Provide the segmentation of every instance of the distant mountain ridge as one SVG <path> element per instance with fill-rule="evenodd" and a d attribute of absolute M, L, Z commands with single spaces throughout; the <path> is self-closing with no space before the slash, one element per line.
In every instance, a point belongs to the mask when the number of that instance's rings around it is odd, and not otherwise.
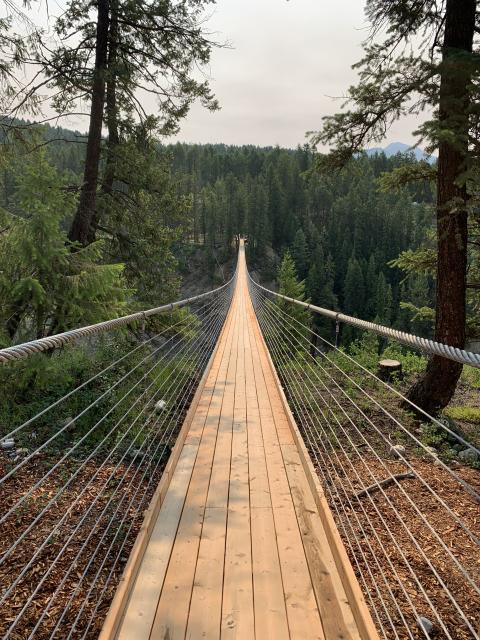
<path fill-rule="evenodd" d="M 429 156 L 424 150 L 417 148 L 413 148 L 409 145 L 401 142 L 393 142 L 383 148 L 381 147 L 377 147 L 364 150 L 370 156 L 371 156 L 377 153 L 384 153 L 388 157 L 394 156 L 398 153 L 414 153 L 416 160 L 425 160 L 431 163 L 435 162 L 437 160 L 436 156 Z"/>

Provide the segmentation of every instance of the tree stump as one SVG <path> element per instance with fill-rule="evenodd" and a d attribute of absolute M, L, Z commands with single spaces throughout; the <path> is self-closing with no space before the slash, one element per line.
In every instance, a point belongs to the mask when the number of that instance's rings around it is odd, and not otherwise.
<path fill-rule="evenodd" d="M 378 366 L 378 375 L 380 379 L 386 382 L 391 382 L 394 378 L 398 378 L 402 376 L 402 365 L 400 361 L 389 359 L 384 359 L 379 361 Z"/>

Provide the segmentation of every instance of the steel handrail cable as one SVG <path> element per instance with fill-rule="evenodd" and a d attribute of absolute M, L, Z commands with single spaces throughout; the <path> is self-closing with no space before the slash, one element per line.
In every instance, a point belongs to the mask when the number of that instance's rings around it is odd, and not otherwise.
<path fill-rule="evenodd" d="M 458 612 L 475 637 L 478 637 L 460 606 L 456 601 L 453 595 L 443 581 L 441 577 L 435 569 L 421 547 L 417 543 L 415 538 L 407 528 L 396 508 L 380 485 L 379 489 L 391 507 L 400 523 L 403 525 L 409 536 L 416 546 L 425 560 L 432 570 L 443 589 L 457 609 Z M 350 465 L 360 484 L 363 485 L 363 483 L 355 468 L 349 458 L 338 437 L 332 429 L 332 432 L 336 438 L 338 443 Z M 353 493 L 354 489 L 348 474 L 345 472 L 345 468 L 339 459 L 335 450 L 328 437 L 327 439 L 339 464 L 344 472 L 344 476 L 352 488 Z M 384 518 L 369 494 L 368 497 L 385 527 L 390 531 L 384 520 Z M 317 401 L 310 388 L 308 388 L 311 397 L 314 401 L 318 409 L 321 413 L 326 423 L 328 423 Z M 357 454 L 370 474 L 375 483 L 377 482 L 376 478 L 357 451 Z M 391 539 L 397 547 L 402 556 L 404 555 L 395 538 L 391 532 L 390 533 Z M 413 575 L 427 599 L 428 597 L 412 568 Z M 340 428 L 345 431 L 338 419 L 328 406 L 328 404 L 326 403 L 337 423 Z M 465 569 L 459 564 L 459 569 L 461 568 L 465 577 L 469 576 Z M 444 545 L 450 557 L 454 560 L 457 559 L 453 556 L 452 556 L 447 547 Z M 344 432 L 352 445 L 355 444 L 351 440 L 346 432 Z M 478 588 L 470 578 L 471 583 L 478 592 Z M 322 426 L 321 429 L 325 437 L 327 435 Z M 317 431 L 319 441 L 323 441 Z M 310 379 L 309 380 L 315 387 L 315 383 Z M 439 620 L 440 624 L 443 625 L 443 621 Z M 405 557 L 408 567 L 409 564 Z M 443 630 L 447 633 L 446 629 Z M 360 502 L 360 506 L 363 508 Z M 323 401 L 325 401 L 322 396 Z M 435 609 L 433 609 L 434 613 Z"/>
<path fill-rule="evenodd" d="M 23 569 L 21 573 L 7 591 L 3 593 L 2 597 L 0 599 L 0 605 L 7 598 L 33 562 L 46 545 L 52 535 L 59 527 L 63 523 L 75 504 L 77 503 L 90 485 L 100 472 L 106 462 L 105 460 L 99 469 L 97 469 L 94 475 L 84 487 L 81 492 L 54 528 L 49 534 L 43 544 L 38 548 L 29 562 Z M 140 431 L 123 455 L 121 459 L 104 484 L 104 490 L 108 485 L 108 484 L 113 477 L 115 472 L 119 467 L 123 460 L 128 454 L 133 445 L 134 441 L 140 436 Z M 145 409 L 146 404 L 141 413 L 136 417 L 122 437 L 118 444 L 123 440 L 136 423 Z M 7 554 L 10 555 L 12 550 L 17 546 L 19 540 L 17 539 L 13 546 L 6 552 L 2 558 L 2 563 L 6 558 Z M 162 389 L 160 386 L 155 393 L 155 397 Z M 151 387 L 155 383 L 156 379 L 148 386 Z M 122 419 L 128 414 L 131 409 L 122 417 Z M 138 397 L 135 404 L 139 401 Z M 112 455 L 110 453 L 107 459 Z M 168 379 L 161 384 L 163 385 Z M 194 348 L 191 344 L 190 348 Z M 158 378 L 162 372 L 156 377 Z M 100 497 L 101 493 L 96 498 Z"/>
<path fill-rule="evenodd" d="M 342 322 L 361 329 L 374 332 L 384 337 L 394 339 L 401 343 L 418 349 L 429 354 L 443 357 L 457 362 L 475 367 L 480 369 L 480 354 L 468 351 L 429 339 L 424 338 L 382 325 L 380 325 L 338 312 L 322 308 L 315 305 L 292 298 L 266 288 L 253 280 L 252 276 L 247 272 L 248 276 L 257 287 L 272 295 L 302 307 L 308 310 L 338 322 Z"/>
<path fill-rule="evenodd" d="M 408 436 L 412 438 L 418 446 L 424 450 L 430 457 L 434 457 L 432 453 L 428 450 L 426 445 L 410 432 L 374 398 L 369 395 L 364 389 L 334 362 L 328 356 L 328 354 L 322 351 L 315 345 L 311 345 L 315 350 L 344 376 L 352 382 L 356 387 L 382 410 L 388 417 L 396 422 Z M 283 314 L 292 321 L 301 326 L 333 348 L 334 351 L 347 358 L 371 377 L 393 392 L 402 399 L 409 402 L 407 398 L 399 392 L 376 376 L 353 358 L 340 349 L 337 348 L 305 325 L 298 321 L 295 317 L 291 316 L 277 306 L 275 306 L 275 310 Z M 438 420 L 424 411 L 421 411 L 427 418 L 440 427 L 463 444 L 469 448 L 480 454 L 480 449 L 470 442 L 444 425 Z M 460 484 L 478 501 L 480 501 L 480 494 L 449 468 L 442 460 L 438 459 L 438 463 Z M 275 305 L 272 301 L 268 300 L 271 304 Z M 417 406 L 410 402 L 413 407 Z"/>
<path fill-rule="evenodd" d="M 311 334 L 318 338 L 325 344 L 335 351 L 341 354 L 352 362 L 370 376 L 376 379 L 380 383 L 406 402 L 416 411 L 420 413 L 429 420 L 467 446 L 473 448 L 480 454 L 480 449 L 476 449 L 472 444 L 467 441 L 433 416 L 429 414 L 422 408 L 381 379 L 372 372 L 355 360 L 345 352 L 310 328 L 308 328 Z M 249 283 L 269 293 L 276 295 L 281 295 L 264 288 L 256 282 L 255 282 L 248 272 Z M 322 352 L 320 352 L 316 346 L 312 345 L 323 355 L 326 355 Z M 290 301 L 295 299 L 286 299 Z M 297 301 L 303 305 L 303 302 Z M 297 322 L 296 318 L 292 318 Z"/>
<path fill-rule="evenodd" d="M 106 526 L 94 552 L 90 556 L 87 566 L 84 570 L 82 575 L 77 582 L 75 589 L 71 594 L 68 602 L 63 612 L 61 617 L 52 633 L 52 637 L 62 620 L 65 613 L 87 573 L 89 568 L 101 547 L 103 540 L 111 525 L 115 520 L 118 513 L 128 492 L 126 490 L 120 501 Z M 94 533 L 96 527 L 94 526 L 87 537 L 73 562 L 54 593 L 49 599 L 49 601 L 35 627 L 32 631 L 29 637 L 33 638 L 36 630 L 41 623 L 58 593 L 76 564 Z M 118 532 L 129 515 L 131 506 L 135 501 L 142 482 L 149 469 L 148 464 L 144 469 L 142 477 L 136 490 L 130 501 L 129 505 L 125 508 L 123 517 L 118 525 L 114 540 L 116 539 Z M 166 444 L 162 440 L 158 442 L 155 450 L 150 459 L 151 460 L 156 456 L 160 447 L 164 445 L 164 451 L 166 450 L 176 423 L 174 416 L 170 416 L 171 429 Z M 215 343 L 218 333 L 214 332 L 211 339 L 203 351 L 201 361 L 203 365 L 208 360 L 210 349 Z M 180 414 L 188 400 L 188 395 L 193 385 L 184 384 L 182 388 L 184 391 L 180 400 L 181 404 Z M 131 479 L 127 488 L 133 485 L 135 479 L 144 462 L 147 457 L 151 444 L 150 442 L 135 473 Z M 148 486 L 155 480 L 155 473 L 162 461 L 160 456 Z M 152 426 L 151 431 L 158 431 L 159 419 L 157 419 Z M 111 499 L 104 508 L 98 520 L 107 512 Z M 139 512 L 143 503 L 137 504 L 137 512 Z M 108 556 L 109 550 L 104 555 L 104 563 Z M 222 323 L 217 321 L 217 328 L 221 328 Z M 133 518 L 131 520 L 129 532 L 133 526 Z M 160 424 L 164 424 L 167 419 L 166 416 Z M 148 493 L 148 488 L 145 488 L 144 495 Z M 128 471 L 132 467 L 133 461 L 131 461 Z M 188 379 L 188 370 L 185 379 Z M 86 597 L 88 599 L 91 589 Z M 124 536 L 127 540 L 128 533 Z M 141 447 L 141 449 L 146 441 L 145 440 Z M 152 413 L 147 420 L 151 418 Z M 99 570 L 96 577 L 99 575 Z"/>
<path fill-rule="evenodd" d="M 188 305 L 216 294 L 228 287 L 236 280 L 236 271 L 231 279 L 225 284 L 210 291 L 175 302 L 124 316 L 75 329 L 51 336 L 8 347 L 0 350 L 0 365 L 26 358 L 34 354 L 48 351 L 62 347 L 77 339 L 111 331 L 120 327 L 144 320 L 149 317 L 171 311 Z"/>
<path fill-rule="evenodd" d="M 338 503 L 334 498 L 331 487 L 334 487 L 338 495 L 338 490 L 329 473 L 330 483 L 325 477 L 322 462 L 324 463 L 324 458 L 320 451 L 317 452 L 313 444 L 313 436 L 310 429 L 310 436 L 306 432 L 309 446 L 315 457 L 318 467 L 321 472 L 324 479 L 325 487 L 331 498 L 331 504 L 337 516 L 337 522 L 343 532 L 344 538 L 347 540 L 352 551 L 353 562 L 357 568 L 357 572 L 364 586 L 364 592 L 370 602 L 371 608 L 374 613 L 384 637 L 387 639 L 385 629 L 376 605 L 373 600 L 362 569 L 359 563 L 358 554 L 362 557 L 365 566 L 371 578 L 371 582 L 374 586 L 386 617 L 389 622 L 393 632 L 397 638 L 399 638 L 387 607 L 384 600 L 377 581 L 373 575 L 370 565 L 366 559 L 364 550 L 360 543 L 344 504 L 339 496 Z M 357 524 L 369 549 L 371 554 L 375 561 L 388 591 L 389 591 L 393 601 L 395 600 L 389 584 L 386 578 L 377 556 L 372 549 L 368 536 L 356 513 L 354 512 Z M 350 535 L 345 528 L 348 525 L 355 541 L 358 552 L 355 549 Z M 258 308 L 256 311 L 263 330 L 265 326 L 259 315 L 258 316 Z M 293 397 L 293 403 L 298 411 L 298 401 Z M 342 508 L 344 517 L 342 519 L 338 504 Z M 317 453 L 321 455 L 323 461 L 319 461 Z"/>
<path fill-rule="evenodd" d="M 429 420 L 448 433 L 453 436 L 468 447 L 475 448 L 472 444 L 467 441 L 433 416 L 429 414 L 423 409 L 377 376 L 332 343 L 309 328 L 310 333 L 318 338 L 325 344 L 348 359 L 365 372 L 406 402 L 416 411 L 420 413 Z M 281 295 L 264 288 L 259 284 L 247 273 L 250 281 L 254 286 L 274 295 Z M 322 355 L 326 355 L 322 352 L 315 347 Z M 480 453 L 480 449 L 476 449 L 477 453 Z M 295 300 L 286 298 L 289 301 Z M 302 305 L 305 303 L 298 301 Z M 294 317 L 293 319 L 298 322 Z"/>
<path fill-rule="evenodd" d="M 474 534 L 433 489 L 418 471 L 413 468 L 407 458 L 400 454 L 399 457 L 406 466 L 415 474 L 425 487 L 441 505 L 462 528 L 478 547 L 480 544 L 480 538 Z M 362 393 L 379 407 L 385 414 L 388 417 L 418 444 L 422 447 L 429 456 L 434 457 L 416 437 L 412 434 L 389 412 L 374 398 L 369 394 L 339 367 L 333 362 L 322 352 L 316 347 L 314 348 L 344 376 L 358 388 Z M 478 500 L 478 494 L 474 489 L 447 466 L 443 462 L 441 465 L 474 499 Z M 375 430 L 382 439 L 389 445 L 391 444 L 382 432 L 360 408 L 358 409 L 361 414 Z M 353 404 L 353 402 L 343 388 L 320 363 L 319 366 L 334 383 L 342 394 Z M 276 307 L 275 310 L 280 312 L 303 327 L 307 327 L 281 310 Z M 300 334 L 299 330 L 294 327 L 294 330 Z M 332 397 L 338 405 L 338 401 L 332 396 Z M 313 346 L 309 342 L 309 346 Z"/>
<path fill-rule="evenodd" d="M 0 566 L 5 562 L 14 550 L 46 512 L 57 500 L 85 466 L 101 448 L 134 406 L 132 405 L 129 410 L 109 431 L 95 448 L 76 470 L 64 485 L 60 487 L 31 524 L 27 528 L 16 540 L 14 545 L 7 550 L 0 558 Z M 33 493 L 55 470 L 67 458 L 80 442 L 74 445 L 47 473 L 34 485 L 4 514 L 0 520 L 0 524 L 4 523 L 8 517 L 14 513 L 28 497 L 30 497 Z M 121 445 L 133 426 L 131 424 L 128 429 L 124 432 L 113 448 L 108 453 L 107 457 L 97 469 L 95 473 L 84 487 L 81 492 L 71 504 L 64 517 L 70 512 L 115 452 Z M 146 392 L 156 381 L 165 370 L 163 368 L 149 386 L 135 402 L 136 405 Z M 167 378 L 157 390 L 155 396 L 159 393 L 169 378 Z M 188 343 L 185 343 L 176 354 L 178 355 L 187 347 Z M 161 361 L 160 359 L 144 377 L 146 377 Z M 90 433 L 88 431 L 84 438 L 88 437 Z M 132 447 L 132 443 L 127 451 Z M 96 428 L 96 424 L 92 429 Z"/>
<path fill-rule="evenodd" d="M 338 402 L 335 397 L 333 397 L 334 401 L 338 404 Z M 315 372 L 317 377 L 318 379 L 318 375 L 317 372 Z M 430 529 L 433 533 L 433 530 L 430 526 Z M 305 336 L 303 336 L 302 337 L 305 341 Z M 313 355 L 310 354 L 308 355 L 312 355 L 311 356 L 313 360 Z M 324 401 L 325 403 L 324 397 L 323 399 L 323 395 L 322 398 Z M 338 383 L 336 383 L 337 385 L 338 387 Z M 327 390 L 327 391 L 329 390 L 325 387 Z M 351 401 L 352 403 L 354 402 L 352 401 Z M 360 408 L 359 411 L 361 411 Z M 427 522 L 426 520 L 425 523 Z M 297 337 L 296 339 L 298 339 Z M 330 375 L 329 373 L 328 375 Z M 278 312 L 278 309 L 277 310 Z M 323 367 L 322 366 L 322 368 L 323 368 Z M 324 384 L 324 386 L 325 386 L 325 385 Z M 328 404 L 327 405 L 328 407 Z M 357 407 L 358 409 L 358 406 Z M 342 408 L 342 407 L 341 406 L 341 408 Z M 364 414 L 363 413 L 363 415 L 364 415 Z M 348 415 L 348 417 L 349 417 L 349 416 Z M 365 417 L 366 417 L 366 416 L 365 415 Z M 340 424 L 340 426 L 341 426 L 341 425 Z M 355 425 L 354 424 L 354 426 L 355 426 Z M 363 437 L 363 434 L 362 435 Z M 465 527 L 464 528 L 465 530 Z M 471 532 L 470 531 L 470 533 L 471 533 Z M 459 567 L 460 567 L 460 566 L 459 565 Z"/>
<path fill-rule="evenodd" d="M 87 511 L 79 522 L 60 552 L 52 563 L 35 590 L 19 613 L 16 619 L 9 629 L 7 633 L 10 633 L 11 631 L 18 622 L 26 609 L 31 603 L 34 597 L 45 580 L 55 565 L 61 555 L 65 550 L 82 524 L 84 523 L 86 518 L 91 510 L 103 493 L 101 491 L 96 497 L 89 507 Z M 120 488 L 121 484 L 119 484 L 115 489 L 107 504 L 98 520 L 102 517 L 104 512 L 106 512 L 114 497 Z M 111 473 L 109 478 L 104 484 L 104 491 L 108 486 L 108 484 L 113 477 L 116 469 L 118 469 L 126 454 L 124 454 L 114 470 Z M 90 538 L 95 528 L 95 527 L 93 527 L 90 532 Z M 153 410 L 146 421 L 147 423 L 149 419 L 154 412 Z M 129 470 L 134 463 L 133 459 L 130 464 Z"/>

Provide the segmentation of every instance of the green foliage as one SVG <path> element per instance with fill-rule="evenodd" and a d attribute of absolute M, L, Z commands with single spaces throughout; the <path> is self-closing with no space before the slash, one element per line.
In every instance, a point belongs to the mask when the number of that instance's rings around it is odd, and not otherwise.
<path fill-rule="evenodd" d="M 68 245 L 65 226 L 75 207 L 75 197 L 65 187 L 65 181 L 48 162 L 43 152 L 37 152 L 13 167 L 16 179 L 11 212 L 3 212 L 8 227 L 0 237 L 0 295 L 2 302 L 0 313 L 0 325 L 4 344 L 48 335 L 82 324 L 88 324 L 125 312 L 127 291 L 123 277 L 123 266 L 119 264 L 103 264 L 102 259 L 102 243 L 95 243 L 79 252 L 72 252 Z"/>
<path fill-rule="evenodd" d="M 420 355 L 403 347 L 392 341 L 382 347 L 380 338 L 374 334 L 369 332 L 365 332 L 362 337 L 356 340 L 348 347 L 347 352 L 358 362 L 373 373 L 377 373 L 379 360 L 383 358 L 397 360 L 402 363 L 402 369 L 404 376 L 408 377 L 420 374 L 424 371 L 427 363 L 427 359 Z M 345 366 L 346 358 L 343 358 L 341 367 Z"/>
<path fill-rule="evenodd" d="M 124 127 L 129 128 L 138 120 L 152 124 L 158 132 L 166 135 L 178 132 L 180 120 L 185 117 L 193 101 L 198 100 L 207 108 L 214 111 L 218 106 L 207 80 L 197 77 L 193 70 L 208 64 L 213 46 L 217 44 L 212 42 L 204 26 L 204 11 L 210 0 L 191 0 L 187 2 L 166 2 L 162 0 L 139 0 L 132 2 L 119 0 L 109 3 L 109 25 L 108 40 L 109 56 L 106 83 L 115 83 L 117 114 Z M 49 85 L 54 91 L 53 105 L 59 113 L 68 113 L 85 98 L 85 84 L 93 77 L 93 65 L 96 42 L 96 31 L 92 22 L 92 4 L 87 0 L 69 0 L 54 25 L 58 46 L 53 50 L 42 46 L 38 59 L 50 81 Z M 155 114 L 149 114 L 145 103 L 137 95 L 141 89 L 156 98 Z"/>
<path fill-rule="evenodd" d="M 195 243 L 208 246 L 212 269 L 216 261 L 231 255 L 234 233 L 244 232 L 248 239 L 248 263 L 270 284 L 275 275 L 277 256 L 289 250 L 295 262 L 298 277 L 305 282 L 305 292 L 315 305 L 350 312 L 372 321 L 381 320 L 410 332 L 414 327 L 427 337 L 431 334 L 431 323 L 412 320 L 412 315 L 400 307 L 400 301 L 419 307 L 431 306 L 434 292 L 432 279 L 418 283 L 414 271 L 406 278 L 400 265 L 391 267 L 390 263 L 409 249 L 416 250 L 432 232 L 432 206 L 434 195 L 430 183 L 400 185 L 395 193 L 378 190 L 378 176 L 405 166 L 415 169 L 417 162 L 407 154 L 388 158 L 382 153 L 369 157 L 362 155 L 353 159 L 340 171 L 320 175 L 311 171 L 314 161 L 310 150 L 301 147 L 295 151 L 219 145 L 176 145 L 166 147 L 172 157 L 174 177 L 180 182 L 180 193 L 193 195 L 191 229 L 189 239 Z M 330 338 L 332 334 L 332 324 L 315 317 L 315 328 Z M 348 330 L 343 336 L 344 344 L 356 336 Z M 345 297 L 347 274 L 349 295 Z"/>
<path fill-rule="evenodd" d="M 431 423 L 424 423 L 422 427 L 421 439 L 424 445 L 429 446 L 438 447 L 442 445 L 447 441 L 448 437 L 446 432 L 435 424 Z"/>
<path fill-rule="evenodd" d="M 415 185 L 420 182 L 423 186 L 428 188 L 430 184 L 436 180 L 437 174 L 437 170 L 435 166 L 423 160 L 416 162 L 407 162 L 401 166 L 395 168 L 389 172 L 382 173 L 377 181 L 380 191 L 401 193 L 405 186 Z"/>
<path fill-rule="evenodd" d="M 452 406 L 448 407 L 444 410 L 444 414 L 453 419 L 454 420 L 469 422 L 480 426 L 480 407 L 462 406 Z"/>
<path fill-rule="evenodd" d="M 155 140 L 144 130 L 140 136 L 121 143 L 116 150 L 117 159 L 115 169 L 116 173 L 115 188 L 112 193 L 101 193 L 99 199 L 102 223 L 99 235 L 104 239 L 106 253 L 125 265 L 124 273 L 127 284 L 135 293 L 135 305 L 142 308 L 159 305 L 177 298 L 180 290 L 180 279 L 178 275 L 177 262 L 172 250 L 174 244 L 180 241 L 191 228 L 190 201 L 186 196 L 179 196 L 170 172 L 170 158 L 156 148 Z"/>
<path fill-rule="evenodd" d="M 299 278 L 303 280 L 305 279 L 308 273 L 309 257 L 308 252 L 308 248 L 305 233 L 301 227 L 296 233 L 292 246 L 291 252 Z"/>
<path fill-rule="evenodd" d="M 462 371 L 461 380 L 473 388 L 480 389 L 480 369 L 468 366 L 465 366 Z"/>
<path fill-rule="evenodd" d="M 288 250 L 284 255 L 277 276 L 280 294 L 297 300 L 309 302 L 305 297 L 305 283 L 298 279 L 294 261 Z M 288 315 L 304 326 L 302 327 L 294 322 L 293 325 L 294 329 L 292 338 L 294 341 L 299 338 L 304 340 L 308 335 L 308 327 L 310 323 L 310 314 L 306 310 L 299 306 L 284 300 L 277 300 L 275 304 Z M 289 322 L 281 316 L 278 319 L 280 324 L 286 324 Z"/>

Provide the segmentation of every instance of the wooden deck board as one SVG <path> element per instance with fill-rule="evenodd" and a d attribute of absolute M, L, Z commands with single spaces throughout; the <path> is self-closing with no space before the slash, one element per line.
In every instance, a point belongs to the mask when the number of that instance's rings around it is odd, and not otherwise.
<path fill-rule="evenodd" d="M 100 640 L 201 640 L 239 639 L 244 640 L 350 640 L 378 638 L 370 619 L 356 601 L 352 607 L 347 595 L 358 592 L 344 581 L 355 582 L 349 566 L 344 569 L 345 557 L 339 550 L 338 533 L 330 531 L 332 519 L 318 510 L 327 508 L 298 441 L 298 434 L 279 386 L 248 294 L 244 254 L 241 245 L 236 289 L 221 337 L 171 471 L 169 481 L 156 509 L 150 511 L 154 520 L 145 529 L 140 566 L 125 577 L 131 583 L 120 605 L 112 607 Z M 359 611 L 364 617 L 357 622 Z"/>

